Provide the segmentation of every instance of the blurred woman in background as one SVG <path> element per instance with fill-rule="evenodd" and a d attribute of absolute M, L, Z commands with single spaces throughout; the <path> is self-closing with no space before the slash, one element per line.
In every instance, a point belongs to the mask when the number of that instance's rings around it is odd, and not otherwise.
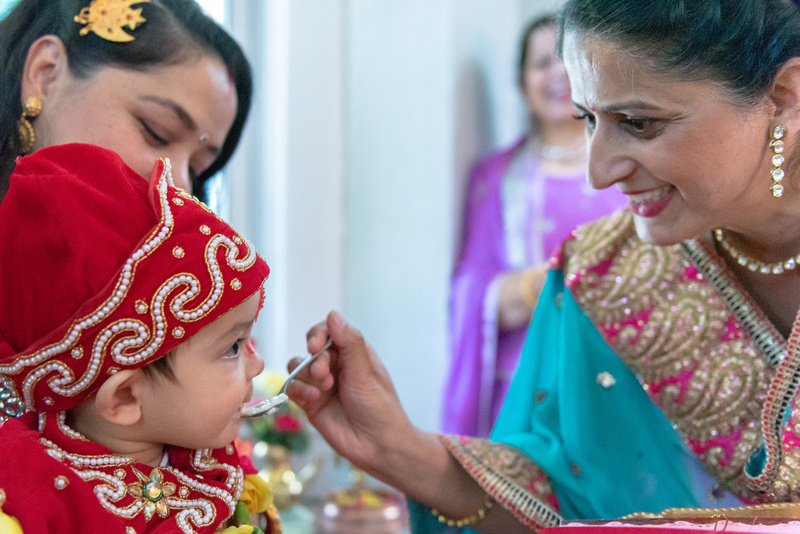
<path fill-rule="evenodd" d="M 451 367 L 444 396 L 443 431 L 487 437 L 506 393 L 547 269 L 546 260 L 568 233 L 578 225 L 606 214 L 623 205 L 625 199 L 615 190 L 596 191 L 586 181 L 586 156 L 583 124 L 574 119 L 575 111 L 571 101 L 569 82 L 563 63 L 555 53 L 556 24 L 554 15 L 546 15 L 530 21 L 519 44 L 518 84 L 529 114 L 530 128 L 528 133 L 511 147 L 493 154 L 478 163 L 471 173 L 465 209 L 463 238 L 451 290 Z"/>

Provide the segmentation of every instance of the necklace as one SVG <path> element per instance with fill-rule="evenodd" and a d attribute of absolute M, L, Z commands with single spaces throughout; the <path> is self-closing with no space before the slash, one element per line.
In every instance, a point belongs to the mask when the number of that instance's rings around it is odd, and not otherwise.
<path fill-rule="evenodd" d="M 585 143 L 569 145 L 559 145 L 537 144 L 537 150 L 543 159 L 547 160 L 570 161 L 585 158 L 586 154 Z"/>
<path fill-rule="evenodd" d="M 745 470 L 749 485 L 757 491 L 764 492 L 773 484 L 783 460 L 783 439 L 787 418 L 787 411 L 796 396 L 800 382 L 800 311 L 796 317 L 788 340 L 785 342 L 766 316 L 762 316 L 757 306 L 750 306 L 743 296 L 743 291 L 735 280 L 731 280 L 720 265 L 722 261 L 703 245 L 697 239 L 685 241 L 682 245 L 689 255 L 692 262 L 711 284 L 719 290 L 735 315 L 747 329 L 753 339 L 768 357 L 768 363 L 776 367 L 776 372 L 770 383 L 761 415 L 762 444 L 751 456 Z M 714 231 L 715 239 L 741 263 L 723 237 L 721 228 Z M 798 257 L 787 260 L 797 263 Z M 766 267 L 763 262 L 756 262 Z"/>
<path fill-rule="evenodd" d="M 782 274 L 787 271 L 795 269 L 800 261 L 800 254 L 783 261 L 772 263 L 766 263 L 745 255 L 728 242 L 724 237 L 722 229 L 715 229 L 713 233 L 715 239 L 722 247 L 738 264 L 746 267 L 751 271 L 766 274 Z"/>

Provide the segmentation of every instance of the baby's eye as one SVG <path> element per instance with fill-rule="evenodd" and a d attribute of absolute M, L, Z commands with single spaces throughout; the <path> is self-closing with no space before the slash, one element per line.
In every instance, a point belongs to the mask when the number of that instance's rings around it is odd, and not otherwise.
<path fill-rule="evenodd" d="M 239 356 L 240 348 L 242 345 L 242 340 L 237 340 L 225 353 L 224 357 L 229 358 L 235 358 Z"/>

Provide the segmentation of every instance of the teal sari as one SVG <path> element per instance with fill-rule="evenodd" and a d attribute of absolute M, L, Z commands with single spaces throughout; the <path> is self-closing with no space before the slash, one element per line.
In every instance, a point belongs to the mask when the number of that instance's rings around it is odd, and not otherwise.
<path fill-rule="evenodd" d="M 531 324 L 518 368 L 491 438 L 522 451 L 548 474 L 560 507 L 560 515 L 566 519 L 591 519 L 616 518 L 635 512 L 656 512 L 675 507 L 725 507 L 741 505 L 741 500 L 719 490 L 714 479 L 707 474 L 693 453 L 686 447 L 666 416 L 648 397 L 636 377 L 609 347 L 565 286 L 563 273 L 554 269 L 549 275 Z M 411 502 L 412 530 L 415 534 L 448 532 L 424 506 Z"/>

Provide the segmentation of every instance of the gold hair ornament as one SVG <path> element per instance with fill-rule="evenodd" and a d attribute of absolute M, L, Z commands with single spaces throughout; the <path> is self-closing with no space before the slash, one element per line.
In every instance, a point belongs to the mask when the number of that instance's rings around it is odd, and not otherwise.
<path fill-rule="evenodd" d="M 83 8 L 78 15 L 73 18 L 76 22 L 85 25 L 79 32 L 82 37 L 91 32 L 106 40 L 114 42 L 132 42 L 135 38 L 123 30 L 126 25 L 133 31 L 138 24 L 144 23 L 145 19 L 141 16 L 142 8 L 132 9 L 130 5 L 150 2 L 150 0 L 93 0 L 89 7 Z"/>
<path fill-rule="evenodd" d="M 42 104 L 38 98 L 33 96 L 25 99 L 22 105 L 22 113 L 18 123 L 19 142 L 18 149 L 19 156 L 31 153 L 35 142 L 35 132 L 31 123 L 28 119 L 36 117 L 41 112 Z"/>
<path fill-rule="evenodd" d="M 786 133 L 786 127 L 780 124 L 774 128 L 772 135 L 772 139 L 769 146 L 773 153 L 772 159 L 773 169 L 770 174 L 773 182 L 771 186 L 772 195 L 777 198 L 782 197 L 784 193 L 784 187 L 781 182 L 785 176 L 785 172 L 782 168 L 785 159 L 782 154 L 785 148 L 782 139 Z"/>

